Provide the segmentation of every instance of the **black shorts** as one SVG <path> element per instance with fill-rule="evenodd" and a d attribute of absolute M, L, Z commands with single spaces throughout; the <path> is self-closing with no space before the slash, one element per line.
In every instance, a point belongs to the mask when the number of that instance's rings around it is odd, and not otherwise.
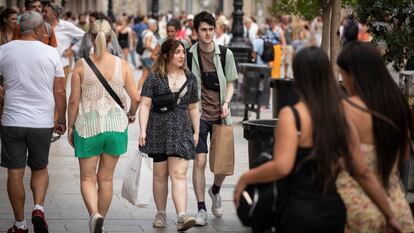
<path fill-rule="evenodd" d="M 159 162 L 163 162 L 168 160 L 168 157 L 175 157 L 182 158 L 181 156 L 177 155 L 168 155 L 164 153 L 160 153 L 158 154 L 148 154 L 149 157 L 152 158 L 154 163 Z"/>
<path fill-rule="evenodd" d="M 220 120 L 213 121 L 209 121 L 202 119 L 200 120 L 199 139 L 196 149 L 196 153 L 208 153 L 207 138 L 209 133 L 210 134 L 210 138 L 211 140 L 211 136 L 214 123 L 215 124 L 221 124 L 222 121 Z"/>
<path fill-rule="evenodd" d="M 39 170 L 47 167 L 52 134 L 53 132 L 53 128 L 32 128 L 18 127 L 0 126 L 1 136 L 1 166 L 12 169 L 25 168 L 27 164 L 32 170 Z"/>

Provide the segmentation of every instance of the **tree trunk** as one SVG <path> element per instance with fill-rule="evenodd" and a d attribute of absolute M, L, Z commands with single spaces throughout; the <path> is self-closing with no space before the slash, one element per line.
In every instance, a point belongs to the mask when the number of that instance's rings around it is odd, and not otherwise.
<path fill-rule="evenodd" d="M 331 14 L 332 6 L 331 1 L 327 0 L 324 0 L 322 6 L 322 19 L 323 23 L 322 36 L 322 41 L 321 46 L 324 51 L 329 55 L 330 41 L 330 36 L 331 18 Z"/>
<path fill-rule="evenodd" d="M 336 60 L 340 51 L 340 41 L 339 34 L 340 22 L 341 14 L 342 0 L 333 0 L 332 5 L 332 15 L 331 19 L 330 38 L 330 58 L 332 66 L 334 69 L 335 73 L 335 77 L 337 77 L 338 71 L 337 73 L 336 64 Z"/>

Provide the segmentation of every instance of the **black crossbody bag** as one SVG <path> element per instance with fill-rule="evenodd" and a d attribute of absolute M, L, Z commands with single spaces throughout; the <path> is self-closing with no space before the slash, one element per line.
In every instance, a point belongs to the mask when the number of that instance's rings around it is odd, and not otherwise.
<path fill-rule="evenodd" d="M 220 86 L 219 79 L 217 73 L 217 71 L 211 72 L 204 72 L 203 69 L 202 61 L 200 53 L 200 49 L 198 49 L 198 58 L 200 66 L 201 76 L 202 84 L 208 89 L 216 92 L 220 92 Z"/>
<path fill-rule="evenodd" d="M 97 77 L 102 84 L 106 90 L 111 96 L 118 105 L 123 109 L 124 109 L 124 107 L 120 98 L 119 97 L 111 87 L 103 76 L 102 74 L 90 58 L 91 57 L 86 57 L 85 60 L 91 69 Z"/>
<path fill-rule="evenodd" d="M 187 85 L 188 81 L 188 77 L 185 82 L 177 93 L 172 93 L 172 92 L 167 94 L 155 96 L 152 99 L 152 111 L 156 112 L 157 113 L 165 113 L 174 110 L 178 104 L 178 100 L 180 95 Z"/>

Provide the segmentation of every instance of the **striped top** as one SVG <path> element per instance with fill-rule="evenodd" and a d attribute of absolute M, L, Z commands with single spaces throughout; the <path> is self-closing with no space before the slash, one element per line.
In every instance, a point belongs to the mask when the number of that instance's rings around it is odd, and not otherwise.
<path fill-rule="evenodd" d="M 128 119 L 126 114 L 126 110 L 122 109 L 114 100 L 107 91 L 91 69 L 83 58 L 84 73 L 83 80 L 81 84 L 81 97 L 77 117 L 75 123 L 75 127 L 79 135 L 84 138 L 89 138 L 105 132 L 124 132 L 128 126 Z M 126 106 L 126 95 L 124 89 L 124 82 L 122 78 L 121 65 L 121 60 L 117 56 L 115 66 L 113 77 L 108 82 L 111 87 L 120 98 L 124 106 Z"/>

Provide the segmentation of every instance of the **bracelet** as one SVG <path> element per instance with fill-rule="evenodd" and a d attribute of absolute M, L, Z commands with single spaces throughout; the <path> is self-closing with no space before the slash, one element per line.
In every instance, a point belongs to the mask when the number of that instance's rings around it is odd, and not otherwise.
<path fill-rule="evenodd" d="M 129 111 L 127 114 L 128 119 L 133 121 L 133 119 L 134 121 L 136 117 L 135 114 L 131 114 Z"/>
<path fill-rule="evenodd" d="M 66 125 L 66 121 L 61 121 L 57 120 L 56 123 L 62 125 Z"/>

